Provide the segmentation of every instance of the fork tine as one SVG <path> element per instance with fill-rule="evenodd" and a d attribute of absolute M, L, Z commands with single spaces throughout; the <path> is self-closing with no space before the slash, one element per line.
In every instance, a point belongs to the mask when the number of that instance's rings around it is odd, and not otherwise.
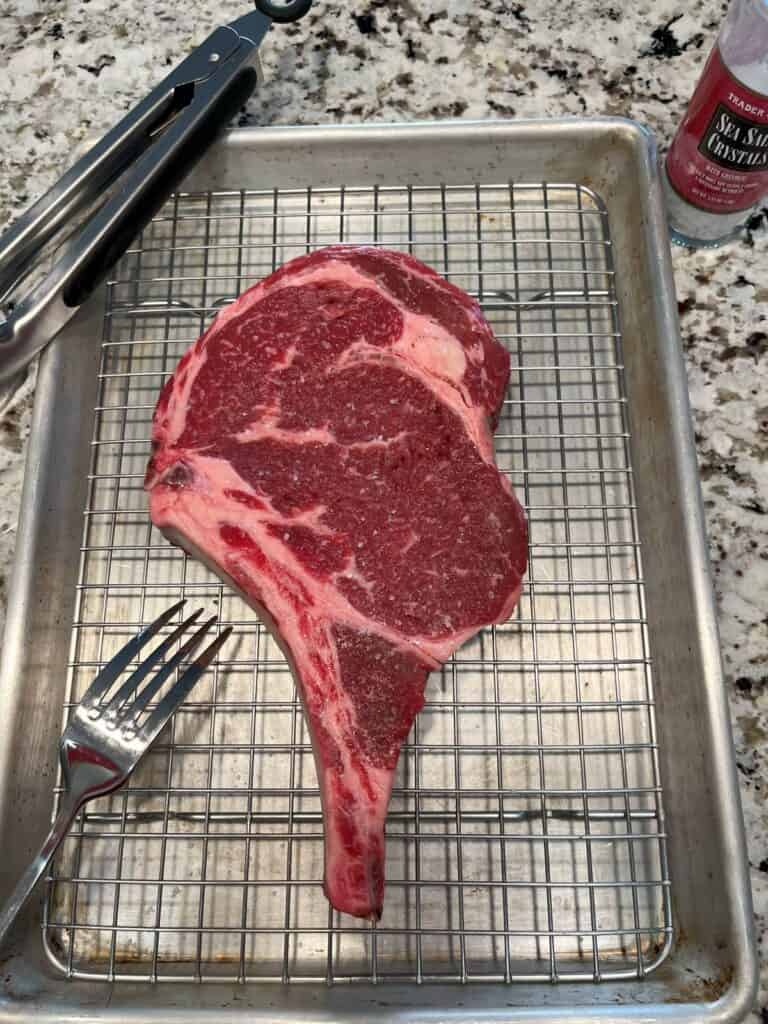
<path fill-rule="evenodd" d="M 197 648 L 210 628 L 217 620 L 217 616 L 213 616 L 202 625 L 157 672 L 130 704 L 126 704 L 117 714 L 116 719 L 120 722 L 135 718 L 147 705 L 158 692 L 166 681 L 187 655 Z"/>
<path fill-rule="evenodd" d="M 152 669 L 162 658 L 178 639 L 202 614 L 203 609 L 199 609 L 177 626 L 175 630 L 156 648 L 149 655 L 133 672 L 112 697 L 104 710 L 108 713 L 117 715 L 122 704 L 126 701 Z"/>
<path fill-rule="evenodd" d="M 81 700 L 81 706 L 96 702 L 109 688 L 123 672 L 144 646 L 185 604 L 185 600 L 180 600 L 142 630 L 122 648 L 118 652 L 102 669 L 97 675 Z"/>
<path fill-rule="evenodd" d="M 233 631 L 230 625 L 224 629 L 187 669 L 148 717 L 141 729 L 141 735 L 148 744 L 154 740 L 178 706 L 184 701 Z"/>

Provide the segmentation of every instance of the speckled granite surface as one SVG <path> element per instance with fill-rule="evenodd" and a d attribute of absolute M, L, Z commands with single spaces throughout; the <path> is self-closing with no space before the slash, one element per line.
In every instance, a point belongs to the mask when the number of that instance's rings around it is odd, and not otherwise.
<path fill-rule="evenodd" d="M 565 0 L 559 4 L 463 0 L 365 0 L 352 4 L 317 1 L 311 16 L 298 25 L 279 29 L 262 49 L 267 85 L 241 116 L 241 123 L 306 123 L 344 120 L 614 114 L 636 117 L 668 141 L 687 101 L 726 5 L 718 0 L 642 0 L 629 6 L 608 0 Z M 718 252 L 673 253 L 704 492 L 745 815 L 763 969 L 759 1014 L 768 1017 L 768 530 L 768 209 L 755 217 L 744 240 Z M 216 25 L 243 12 L 244 4 L 226 0 L 211 5 L 99 0 L 0 0 L 0 58 L 4 67 L 0 92 L 0 224 L 15 216 L 60 174 L 77 142 L 104 130 Z M 0 621 L 3 617 L 33 387 L 28 382 L 0 423 Z"/>

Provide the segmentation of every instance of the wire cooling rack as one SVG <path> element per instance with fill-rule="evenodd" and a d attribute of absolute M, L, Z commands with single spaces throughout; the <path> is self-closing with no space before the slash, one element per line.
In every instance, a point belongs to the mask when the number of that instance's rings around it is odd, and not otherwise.
<path fill-rule="evenodd" d="M 52 869 L 43 937 L 51 960 L 69 976 L 83 978 L 322 981 L 544 980 L 642 977 L 663 959 L 671 941 L 671 912 L 649 651 L 609 224 L 601 201 L 583 186 L 469 186 L 200 192 L 174 196 L 122 260 L 107 287 L 100 376 L 65 717 L 99 667 L 135 630 L 181 596 L 216 611 L 236 635 L 123 791 L 87 806 Z M 295 255 L 341 240 L 408 250 L 478 298 L 498 337 L 511 350 L 513 373 L 496 440 L 497 459 L 526 506 L 530 528 L 530 569 L 513 620 L 482 632 L 430 680 L 427 704 L 402 751 L 387 827 L 387 891 L 384 915 L 378 927 L 333 912 L 322 895 L 322 819 L 308 736 L 284 658 L 249 609 L 203 568 L 166 543 L 149 522 L 142 488 L 152 410 L 163 380 L 216 312 L 248 285 Z"/>

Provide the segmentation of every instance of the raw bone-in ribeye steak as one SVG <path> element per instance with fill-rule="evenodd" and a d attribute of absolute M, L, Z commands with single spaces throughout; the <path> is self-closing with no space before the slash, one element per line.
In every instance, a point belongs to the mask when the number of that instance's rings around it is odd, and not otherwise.
<path fill-rule="evenodd" d="M 181 359 L 159 398 L 153 420 L 153 451 L 146 478 L 152 520 L 164 533 L 234 586 L 268 623 L 291 663 L 310 729 L 322 799 L 325 828 L 325 892 L 335 908 L 362 917 L 380 916 L 384 889 L 384 821 L 400 749 L 423 702 L 427 675 L 484 625 L 506 620 L 517 602 L 527 558 L 526 525 L 522 509 L 494 462 L 491 431 L 497 420 L 509 376 L 509 359 L 472 298 L 411 256 L 370 247 L 338 245 L 290 261 L 228 306 Z"/>

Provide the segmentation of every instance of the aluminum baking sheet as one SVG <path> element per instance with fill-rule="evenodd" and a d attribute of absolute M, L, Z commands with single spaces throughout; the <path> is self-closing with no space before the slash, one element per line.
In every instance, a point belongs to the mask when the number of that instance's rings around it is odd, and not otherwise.
<path fill-rule="evenodd" d="M 686 437 L 668 415 L 650 429 L 639 397 L 644 367 L 664 346 L 657 339 L 669 295 L 647 296 L 606 171 L 522 180 L 491 130 L 476 154 L 455 125 L 461 158 L 449 170 L 407 153 L 392 128 L 386 159 L 354 162 L 366 139 L 342 131 L 330 160 L 322 129 L 308 136 L 322 160 L 305 151 L 303 169 L 252 185 L 241 159 L 248 151 L 249 132 L 226 142 L 218 164 L 171 199 L 112 273 L 89 319 L 93 371 L 84 471 L 70 553 L 71 613 L 58 722 L 99 668 L 128 637 L 179 597 L 218 613 L 236 632 L 207 678 L 201 683 L 124 791 L 88 805 L 55 861 L 42 916 L 42 941 L 54 986 L 57 979 L 127 981 L 258 982 L 291 990 L 296 982 L 351 983 L 359 991 L 442 980 L 516 991 L 539 981 L 652 994 L 651 978 L 670 972 L 676 949 L 686 948 L 674 868 L 675 845 L 689 841 L 666 762 L 675 762 L 675 746 L 665 748 L 664 700 L 670 678 L 658 629 L 660 602 L 656 516 L 644 532 L 656 429 L 690 462 Z M 148 521 L 142 484 L 155 397 L 180 356 L 222 306 L 285 260 L 332 242 L 359 242 L 408 251 L 478 298 L 497 336 L 511 350 L 512 375 L 496 439 L 497 464 L 509 476 L 530 518 L 530 566 L 519 607 L 508 623 L 485 630 L 456 654 L 428 685 L 428 702 L 402 752 L 387 828 L 387 897 L 378 927 L 331 911 L 322 894 L 322 816 L 310 746 L 289 671 L 278 647 L 239 598 L 204 569 L 169 546 Z M 301 134 L 278 133 L 267 178 Z M 680 715 L 667 727 L 667 744 L 682 743 Z M 706 573 L 703 550 L 691 550 L 689 564 Z M 648 352 L 638 353 L 638 325 L 648 329 Z M 731 782 L 728 746 L 718 755 Z M 701 973 L 712 997 L 718 976 Z"/>

